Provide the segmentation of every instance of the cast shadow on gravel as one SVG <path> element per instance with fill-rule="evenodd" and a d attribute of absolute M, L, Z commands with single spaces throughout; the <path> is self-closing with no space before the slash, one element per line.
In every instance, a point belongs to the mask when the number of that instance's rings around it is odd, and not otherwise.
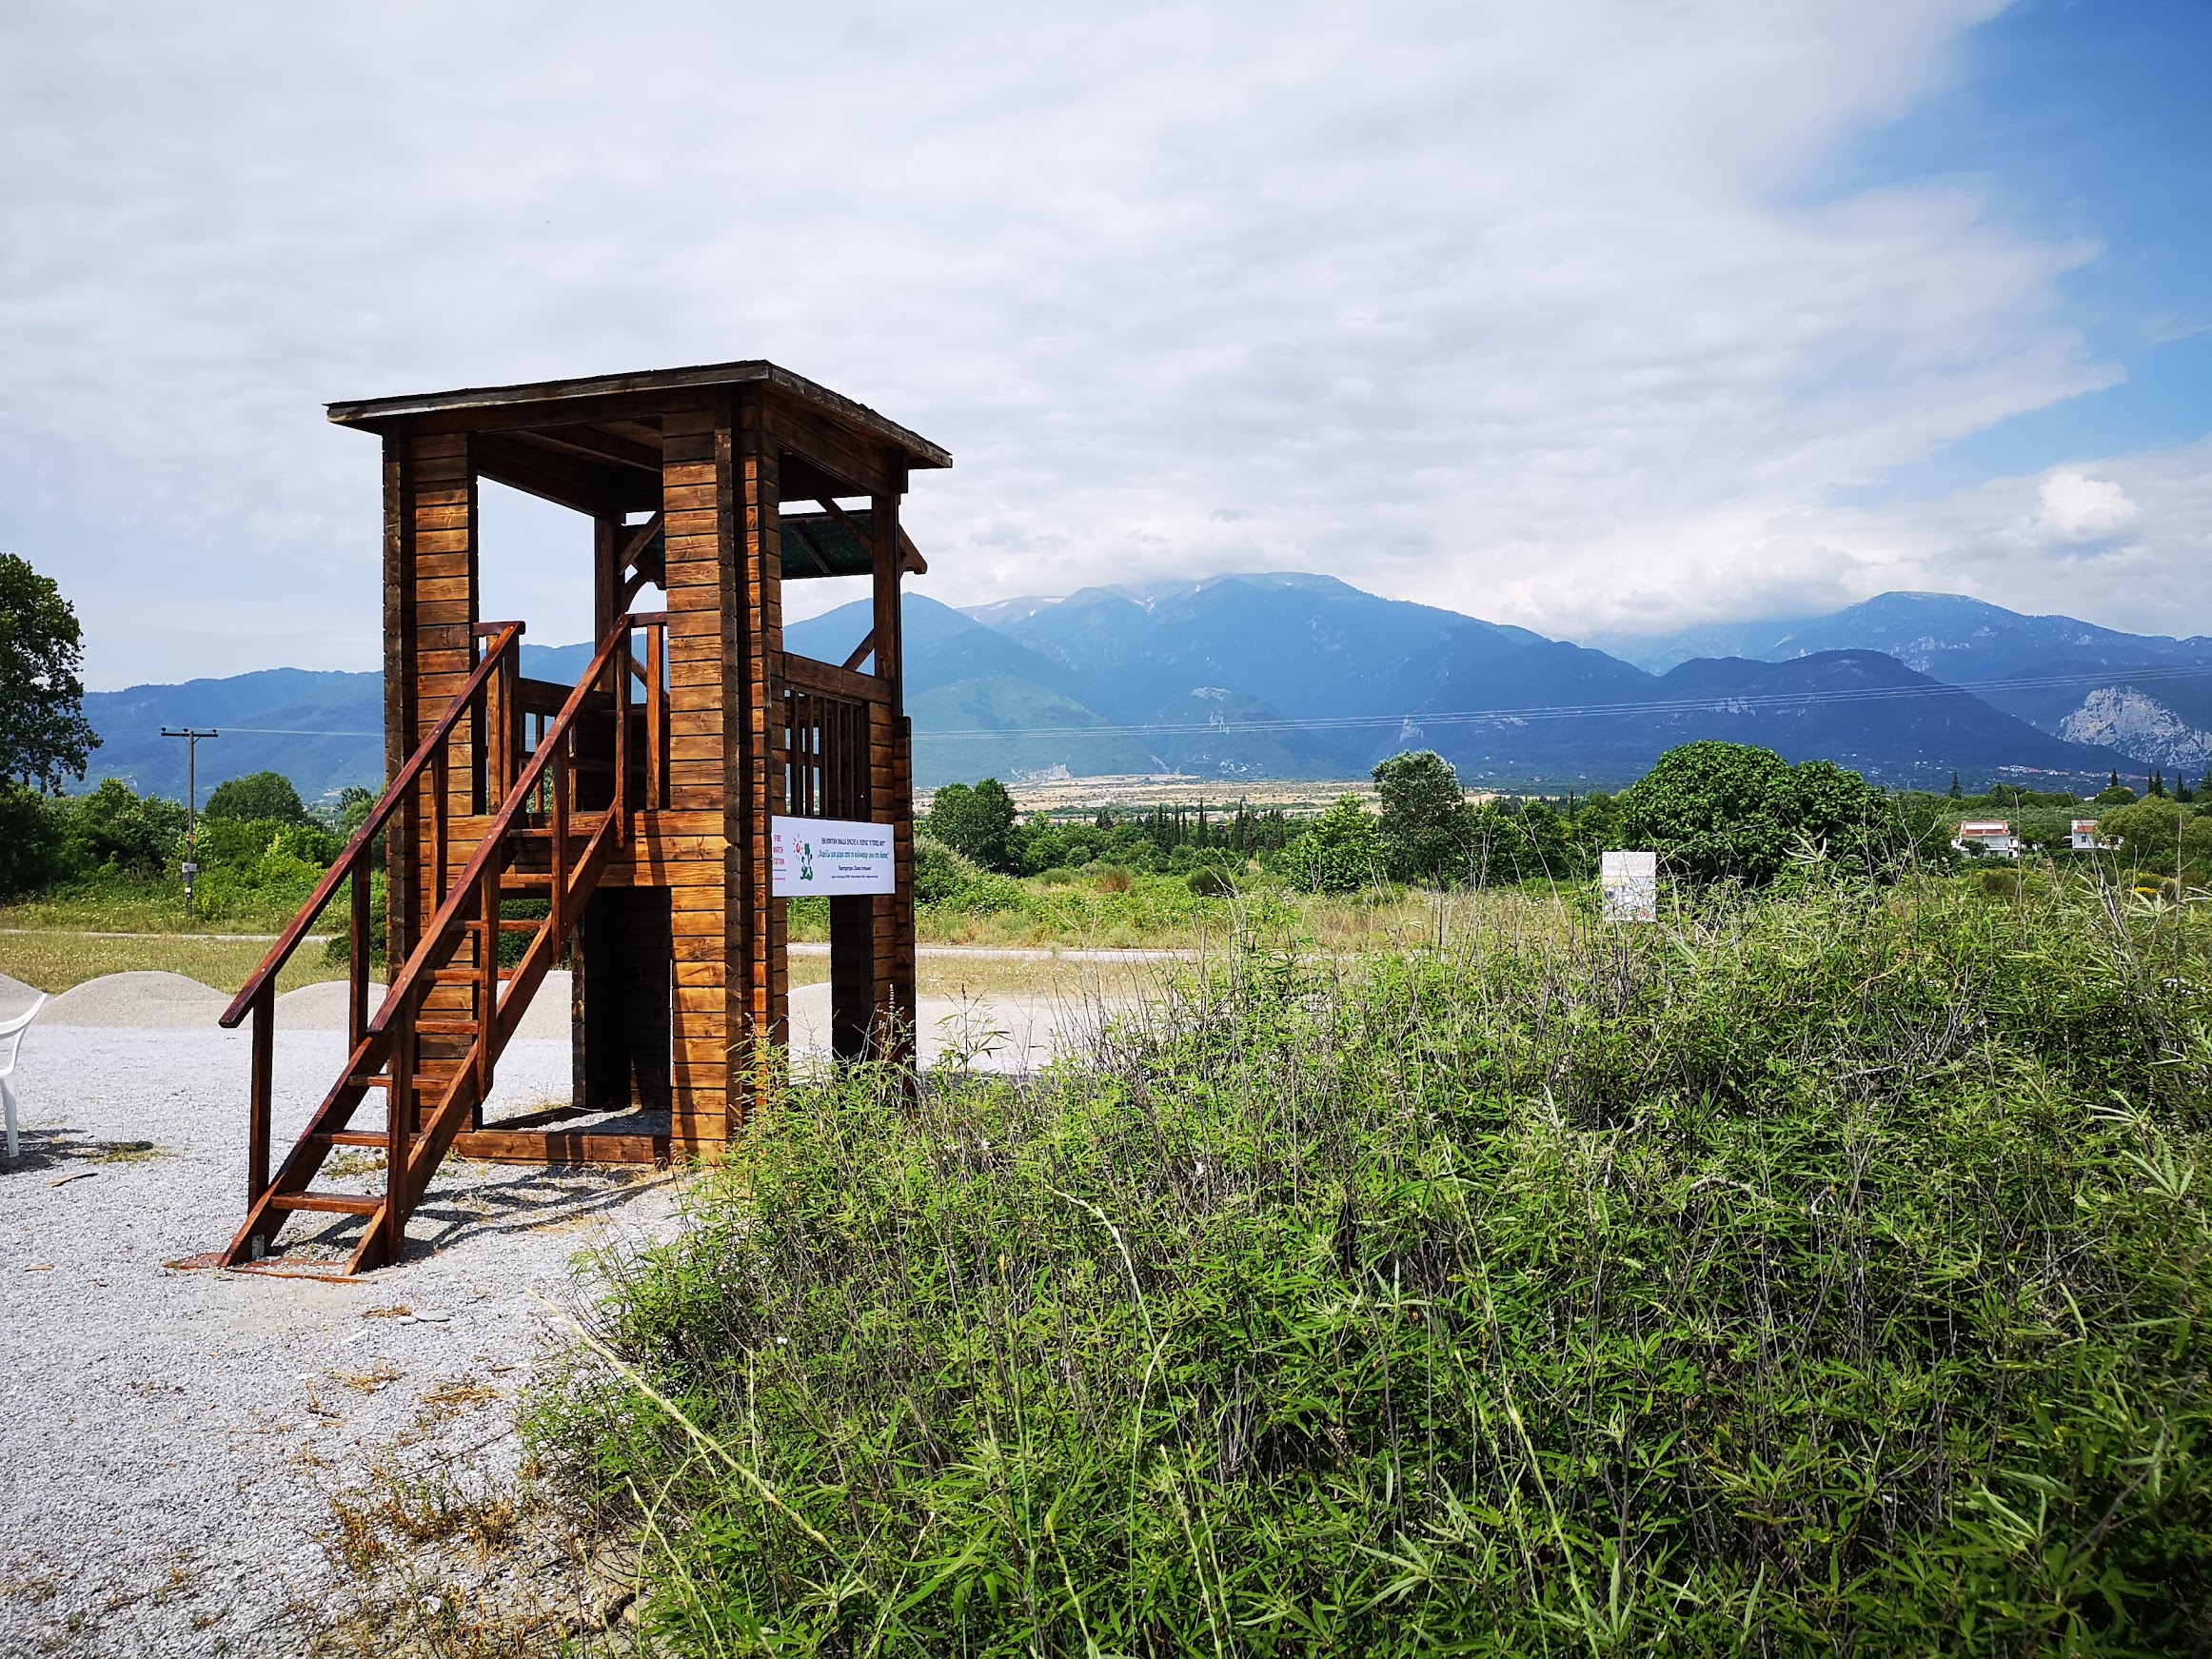
<path fill-rule="evenodd" d="M 527 1166 L 503 1177 L 428 1195 L 414 1211 L 409 1227 L 434 1224 L 436 1231 L 426 1238 L 410 1232 L 404 1259 L 413 1263 L 454 1249 L 475 1238 L 582 1226 L 626 1204 L 650 1188 L 667 1185 L 680 1171 L 641 1166 Z M 350 1215 L 318 1231 L 287 1238 L 271 1257 L 301 1265 L 347 1254 L 361 1238 L 365 1222 Z"/>
<path fill-rule="evenodd" d="M 149 1140 L 118 1141 L 95 1139 L 76 1129 L 65 1126 L 39 1128 L 25 1126 L 19 1134 L 20 1155 L 10 1161 L 0 1142 L 0 1180 L 19 1176 L 88 1174 L 100 1166 L 139 1161 L 166 1155 L 165 1151 Z"/>

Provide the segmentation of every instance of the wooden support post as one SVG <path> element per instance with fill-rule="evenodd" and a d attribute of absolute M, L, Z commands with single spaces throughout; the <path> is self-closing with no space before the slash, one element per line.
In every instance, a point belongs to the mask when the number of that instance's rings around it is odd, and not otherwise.
<path fill-rule="evenodd" d="M 429 896 L 426 910 L 433 915 L 444 897 L 449 849 L 449 745 L 442 742 L 433 754 L 429 770 L 431 782 L 431 835 L 428 859 Z"/>
<path fill-rule="evenodd" d="M 870 818 L 895 826 L 896 892 L 874 899 L 873 958 L 877 1019 L 884 1057 L 908 1066 L 914 1062 L 915 1000 L 912 952 L 912 869 L 910 777 L 903 756 L 910 727 L 904 716 L 899 493 L 885 489 L 871 496 L 875 673 L 885 688 L 885 701 L 870 708 Z"/>
<path fill-rule="evenodd" d="M 477 991 L 478 1035 L 474 1048 L 477 1100 L 471 1114 L 471 1128 L 482 1128 L 483 1102 L 489 1096 L 493 1078 L 493 1038 L 497 1028 L 499 975 L 502 938 L 500 872 L 496 861 L 486 866 L 480 880 L 479 914 L 482 929 L 477 943 Z"/>
<path fill-rule="evenodd" d="M 659 811 L 666 806 L 665 747 L 668 712 L 665 689 L 665 622 L 652 624 L 647 630 L 646 700 L 646 773 L 645 810 Z"/>
<path fill-rule="evenodd" d="M 371 971 L 371 874 L 368 860 L 365 856 L 355 868 L 351 881 L 349 933 L 347 1044 L 349 1055 L 358 1048 L 365 1036 L 368 1017 L 368 992 Z"/>
<path fill-rule="evenodd" d="M 615 711 L 614 741 L 614 779 L 608 810 L 616 814 L 616 846 L 626 847 L 630 839 L 631 796 L 629 779 L 632 663 L 631 633 L 625 625 L 612 663 L 613 697 Z"/>
<path fill-rule="evenodd" d="M 545 772 L 551 796 L 550 835 L 549 913 L 558 931 L 564 920 L 564 900 L 569 847 L 569 769 L 567 765 L 567 738 L 556 739 L 557 746 Z"/>
<path fill-rule="evenodd" d="M 404 1256 L 408 1155 L 413 1131 L 415 1078 L 414 992 L 403 997 L 389 1028 L 391 1046 L 386 1109 L 386 1159 L 387 1199 L 384 1219 L 385 1230 L 384 1254 L 386 1265 L 396 1265 Z"/>
<path fill-rule="evenodd" d="M 274 979 L 270 979 L 254 1002 L 252 1014 L 251 1060 L 247 1173 L 247 1203 L 249 1211 L 267 1189 L 273 1098 Z"/>

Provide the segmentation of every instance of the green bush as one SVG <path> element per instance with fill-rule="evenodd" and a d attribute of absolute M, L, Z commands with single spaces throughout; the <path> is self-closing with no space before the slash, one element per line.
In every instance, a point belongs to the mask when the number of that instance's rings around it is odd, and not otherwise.
<path fill-rule="evenodd" d="M 67 867 L 68 813 L 65 804 L 12 780 L 0 780 L 0 898 L 10 898 L 35 891 L 60 879 Z"/>
<path fill-rule="evenodd" d="M 1383 879 L 1385 856 L 1377 819 L 1366 811 L 1357 797 L 1347 793 L 1305 828 L 1278 856 L 1274 866 L 1296 886 L 1308 892 L 1344 894 L 1353 893 Z"/>
<path fill-rule="evenodd" d="M 227 780 L 211 790 L 205 806 L 205 816 L 211 820 L 233 820 L 243 821 L 272 820 L 286 823 L 306 823 L 309 816 L 293 784 L 283 773 L 264 771 Z"/>
<path fill-rule="evenodd" d="M 188 817 L 181 803 L 155 797 L 140 797 L 119 779 L 106 779 L 90 792 L 68 800 L 64 862 L 69 876 L 84 877 L 107 868 L 141 876 L 157 875 L 179 857 Z"/>
<path fill-rule="evenodd" d="M 986 778 L 972 787 L 961 783 L 949 784 L 938 790 L 924 823 L 929 835 L 974 863 L 993 872 L 1017 873 L 1020 865 L 1015 850 L 1017 811 L 1009 791 L 997 780 Z"/>
<path fill-rule="evenodd" d="M 1997 906 L 1946 883 L 1869 899 L 1826 891 L 1685 924 L 1477 937 L 1463 955 L 1382 959 L 1361 976 L 1258 956 L 1038 1083 L 949 1079 L 913 1103 L 866 1072 L 763 1114 L 677 1238 L 608 1257 L 598 1343 L 533 1398 L 530 1443 L 579 1500 L 616 1511 L 647 1540 L 642 1621 L 656 1650 L 695 1654 L 2182 1653 L 2212 1640 L 2212 1241 L 2204 1116 L 2212 1058 L 2202 933 L 2167 913 L 2111 911 L 2090 891 L 2059 882 Z"/>
<path fill-rule="evenodd" d="M 1829 860 L 1866 879 L 1887 879 L 1917 858 L 1944 862 L 1932 824 L 1915 833 L 1896 801 L 1857 775 L 1822 760 L 1791 765 L 1770 749 L 1703 740 L 1669 751 L 1619 799 L 1623 832 L 1633 843 L 1659 851 L 1667 866 L 1679 877 L 1701 885 L 1731 880 L 1758 887 L 1773 880 L 1792 861 Z"/>

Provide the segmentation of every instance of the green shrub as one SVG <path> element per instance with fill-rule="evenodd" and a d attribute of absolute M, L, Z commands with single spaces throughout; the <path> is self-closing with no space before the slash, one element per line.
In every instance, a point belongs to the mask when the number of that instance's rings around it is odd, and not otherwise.
<path fill-rule="evenodd" d="M 293 784 L 283 773 L 264 771 L 226 780 L 209 792 L 204 810 L 207 819 L 245 820 L 272 820 L 286 823 L 306 823 L 309 816 Z"/>
<path fill-rule="evenodd" d="M 1304 829 L 1278 856 L 1274 867 L 1295 885 L 1308 892 L 1342 894 L 1353 893 L 1382 879 L 1385 856 L 1377 820 L 1364 809 L 1357 796 L 1346 794 Z"/>
<path fill-rule="evenodd" d="M 1362 974 L 1256 956 L 1037 1083 L 949 1079 L 913 1103 L 867 1072 L 764 1114 L 673 1240 L 608 1256 L 599 1343 L 534 1397 L 530 1442 L 580 1500 L 622 1511 L 647 1540 L 642 1624 L 659 1651 L 726 1654 L 2127 1653 L 2201 1651 L 2212 1633 L 2212 1241 L 2204 1116 L 2212 1058 L 2202 933 L 2183 916 L 2110 909 L 2093 890 L 2056 882 L 2000 907 L 1945 883 L 1870 898 L 1822 890 L 1684 924 L 1471 936 L 1463 954 L 1377 959 Z"/>
<path fill-rule="evenodd" d="M 135 875 L 154 875 L 179 857 L 188 816 L 181 803 L 155 797 L 140 797 L 119 779 L 106 779 L 90 792 L 68 800 L 65 864 L 69 875 L 82 877 L 109 868 Z"/>
<path fill-rule="evenodd" d="M 1864 878 L 1887 879 L 1915 860 L 1947 861 L 1931 825 L 1916 834 L 1893 799 L 1868 785 L 1861 776 L 1821 760 L 1791 765 L 1770 749 L 1703 740 L 1669 751 L 1620 799 L 1623 833 L 1635 844 L 1659 850 L 1667 866 L 1681 878 L 1702 885 L 1732 880 L 1758 887 L 1771 881 L 1791 862 L 1827 859 Z"/>
<path fill-rule="evenodd" d="M 10 898 L 41 889 L 61 878 L 67 867 L 68 809 L 65 804 L 14 781 L 0 779 L 0 898 Z"/>

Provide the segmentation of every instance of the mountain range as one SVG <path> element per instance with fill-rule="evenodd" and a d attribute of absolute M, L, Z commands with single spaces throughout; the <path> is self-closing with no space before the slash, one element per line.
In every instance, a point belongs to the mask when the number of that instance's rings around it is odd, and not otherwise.
<path fill-rule="evenodd" d="M 1954 770 L 1974 787 L 1999 777 L 2067 787 L 2158 766 L 2192 775 L 2212 764 L 2212 640 L 2127 635 L 2064 617 L 2028 617 L 1956 595 L 1890 593 L 1832 614 L 1576 644 L 1445 610 L 1373 596 L 1330 577 L 1276 573 L 1011 601 L 958 611 L 916 593 L 905 599 L 906 685 L 921 785 L 990 776 L 1176 773 L 1221 780 L 1350 778 L 1403 747 L 1435 747 L 1472 783 L 1558 789 L 1615 785 L 1639 776 L 1664 748 L 1703 736 L 1763 743 L 1792 759 L 1827 758 L 1891 783 L 1944 787 Z M 273 669 L 226 679 L 88 695 L 87 715 L 105 739 L 93 776 L 123 775 L 143 790 L 183 793 L 183 743 L 157 737 L 161 724 L 217 726 L 226 737 L 200 749 L 200 785 L 267 766 L 287 772 L 310 799 L 382 773 L 380 676 Z M 841 662 L 870 624 L 860 602 L 786 627 L 787 649 Z M 525 673 L 571 680 L 588 655 L 584 647 L 525 647 Z"/>

